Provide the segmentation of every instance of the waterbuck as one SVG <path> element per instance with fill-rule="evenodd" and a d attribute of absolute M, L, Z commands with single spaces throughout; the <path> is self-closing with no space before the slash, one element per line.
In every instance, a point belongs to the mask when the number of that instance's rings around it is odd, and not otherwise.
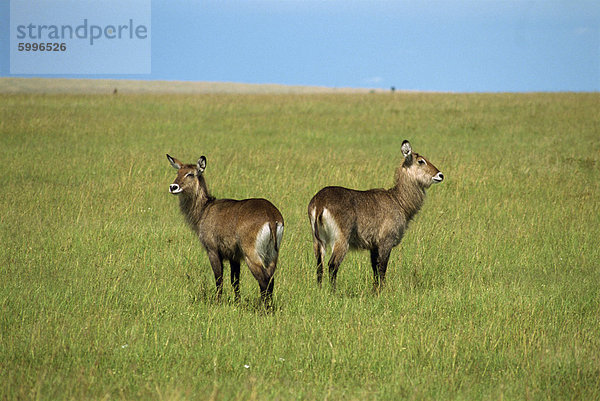
<path fill-rule="evenodd" d="M 312 198 L 308 206 L 308 211 L 313 237 L 313 243 L 317 266 L 317 282 L 321 285 L 323 273 L 323 265 L 327 249 L 331 246 L 332 254 L 328 263 L 331 286 L 335 289 L 338 269 L 349 249 L 366 249 L 370 251 L 374 280 L 374 287 L 378 288 L 384 281 L 389 258 L 392 248 L 399 244 L 409 223 L 422 206 L 425 198 L 425 189 L 443 180 L 443 174 L 423 156 L 413 152 L 409 142 L 405 139 L 400 147 L 405 160 L 396 170 L 395 185 L 389 189 L 373 189 L 362 191 L 333 186 L 323 188 Z"/>
<path fill-rule="evenodd" d="M 273 277 L 276 267 L 284 229 L 284 220 L 278 209 L 266 199 L 247 199 L 243 200 L 217 199 L 210 195 L 203 173 L 206 167 L 206 159 L 203 155 L 195 164 L 185 164 L 167 154 L 170 164 L 178 170 L 176 179 L 169 187 L 170 193 L 179 196 L 180 209 L 189 225 L 198 236 L 207 253 L 216 280 L 217 298 L 222 295 L 223 269 L 223 260 L 229 260 L 231 271 L 231 281 L 235 294 L 235 298 L 238 302 L 240 298 L 239 280 L 240 274 L 240 262 L 243 258 L 258 282 L 263 300 L 267 303 L 271 302 L 274 283 Z"/>

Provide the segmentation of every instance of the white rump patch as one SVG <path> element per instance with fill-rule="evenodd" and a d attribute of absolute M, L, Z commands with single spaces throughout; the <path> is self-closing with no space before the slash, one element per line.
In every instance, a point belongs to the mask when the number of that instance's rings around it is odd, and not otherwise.
<path fill-rule="evenodd" d="M 260 258 L 265 264 L 272 259 L 275 252 L 275 248 L 272 242 L 271 232 L 268 221 L 261 228 L 258 233 L 255 243 L 255 247 L 256 251 Z"/>
<path fill-rule="evenodd" d="M 333 216 L 328 210 L 329 209 L 324 208 L 322 214 L 322 224 L 318 224 L 317 226 L 319 237 L 326 247 L 331 244 L 333 248 L 333 246 L 340 233 L 340 229 Z"/>

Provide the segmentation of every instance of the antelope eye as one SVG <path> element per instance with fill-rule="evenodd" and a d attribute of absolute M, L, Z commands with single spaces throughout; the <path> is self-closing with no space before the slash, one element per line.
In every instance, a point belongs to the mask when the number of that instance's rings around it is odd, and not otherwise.
<path fill-rule="evenodd" d="M 188 173 L 184 176 L 187 178 L 188 177 L 193 177 L 194 175 L 194 173 Z"/>
<path fill-rule="evenodd" d="M 426 165 L 426 161 L 423 159 L 419 159 L 418 162 L 418 164 L 422 165 Z"/>

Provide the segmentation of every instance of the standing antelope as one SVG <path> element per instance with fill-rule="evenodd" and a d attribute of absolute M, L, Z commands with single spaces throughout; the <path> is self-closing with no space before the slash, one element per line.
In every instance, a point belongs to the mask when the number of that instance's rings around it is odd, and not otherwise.
<path fill-rule="evenodd" d="M 196 165 L 183 163 L 167 154 L 170 164 L 178 170 L 176 179 L 169 187 L 170 193 L 179 196 L 180 208 L 187 222 L 198 236 L 207 253 L 216 281 L 217 297 L 221 297 L 223 277 L 223 260 L 229 260 L 231 271 L 231 283 L 234 289 L 236 301 L 240 299 L 239 279 L 240 275 L 240 262 L 243 258 L 258 282 L 263 300 L 267 302 L 271 302 L 274 283 L 273 277 L 276 267 L 284 229 L 284 220 L 278 209 L 266 199 L 247 199 L 243 200 L 217 199 L 210 195 L 203 174 L 206 167 L 206 158 L 201 156 Z"/>
<path fill-rule="evenodd" d="M 337 271 L 349 248 L 370 250 L 375 289 L 384 282 L 388 261 L 392 248 L 399 244 L 409 223 L 422 206 L 425 198 L 425 189 L 443 180 L 443 174 L 423 156 L 413 152 L 409 142 L 404 139 L 401 149 L 404 159 L 402 165 L 396 169 L 395 184 L 391 189 L 373 189 L 362 191 L 333 186 L 321 189 L 311 200 L 308 206 L 308 212 L 312 230 L 314 250 L 317 263 L 317 282 L 321 285 L 323 273 L 323 264 L 327 249 L 331 245 L 332 254 L 328 264 L 331 284 L 335 290 Z"/>

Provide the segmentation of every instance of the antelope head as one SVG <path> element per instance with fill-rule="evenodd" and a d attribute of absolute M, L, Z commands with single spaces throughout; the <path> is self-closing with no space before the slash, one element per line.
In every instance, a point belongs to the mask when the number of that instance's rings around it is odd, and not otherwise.
<path fill-rule="evenodd" d="M 169 185 L 169 193 L 176 195 L 183 193 L 197 194 L 200 189 L 200 183 L 199 179 L 203 173 L 206 167 L 206 159 L 203 155 L 199 158 L 196 165 L 192 164 L 185 164 L 167 154 L 167 157 L 172 167 L 177 168 L 177 176 L 173 183 Z"/>
<path fill-rule="evenodd" d="M 433 184 L 442 182 L 444 178 L 443 174 L 432 164 L 424 157 L 417 153 L 413 153 L 410 143 L 406 140 L 404 140 L 401 147 L 401 150 L 404 157 L 404 161 L 402 167 L 405 171 L 407 175 L 411 177 L 415 181 L 419 183 L 422 187 L 427 188 Z"/>

